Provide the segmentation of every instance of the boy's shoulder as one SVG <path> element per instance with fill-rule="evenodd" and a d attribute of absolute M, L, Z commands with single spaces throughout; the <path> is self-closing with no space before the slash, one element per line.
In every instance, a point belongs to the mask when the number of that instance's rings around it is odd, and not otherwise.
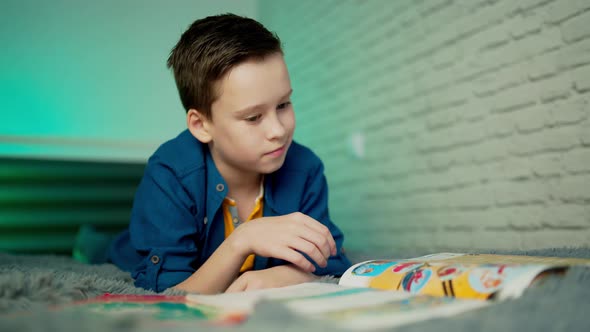
<path fill-rule="evenodd" d="M 148 160 L 148 164 L 152 164 L 157 163 L 171 169 L 179 176 L 181 176 L 196 169 L 205 167 L 206 161 L 204 148 L 204 144 L 199 141 L 191 134 L 189 130 L 184 130 L 176 137 L 162 144 Z"/>
<path fill-rule="evenodd" d="M 311 149 L 303 145 L 293 141 L 287 153 L 286 158 L 281 170 L 290 171 L 306 171 L 310 169 L 316 169 L 319 167 L 323 167 L 321 160 Z"/>

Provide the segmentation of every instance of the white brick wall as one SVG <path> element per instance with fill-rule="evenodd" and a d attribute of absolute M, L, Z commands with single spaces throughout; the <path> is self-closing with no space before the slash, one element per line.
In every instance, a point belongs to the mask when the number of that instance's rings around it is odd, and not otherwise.
<path fill-rule="evenodd" d="M 261 1 L 261 19 L 283 39 L 294 87 L 294 102 L 298 120 L 297 139 L 313 148 L 324 160 L 331 189 L 331 214 L 347 235 L 347 246 L 356 249 L 394 252 L 401 249 L 529 249 L 546 247 L 590 245 L 590 2 L 586 0 L 492 0 L 388 1 L 330 0 L 318 2 L 310 0 L 294 2 Z M 350 144 L 352 135 L 364 135 L 364 155 L 356 156 Z"/>

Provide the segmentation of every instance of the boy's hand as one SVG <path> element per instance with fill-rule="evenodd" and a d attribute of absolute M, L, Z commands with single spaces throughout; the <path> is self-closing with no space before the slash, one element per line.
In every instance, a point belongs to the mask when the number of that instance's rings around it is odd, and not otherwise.
<path fill-rule="evenodd" d="M 328 228 L 309 216 L 296 212 L 288 215 L 275 217 L 265 217 L 247 222 L 236 229 L 230 236 L 235 245 L 236 250 L 245 257 L 250 254 L 254 254 L 266 257 L 272 257 L 282 259 L 292 263 L 307 272 L 314 272 L 315 268 L 312 263 L 305 258 L 302 253 L 306 254 L 321 267 L 326 267 L 328 257 L 336 254 L 336 244 Z"/>
<path fill-rule="evenodd" d="M 263 270 L 253 271 L 248 271 L 244 273 L 233 282 L 225 292 L 236 292 L 259 289 L 282 287 L 312 281 L 318 278 L 317 277 L 292 265 L 282 265 Z"/>

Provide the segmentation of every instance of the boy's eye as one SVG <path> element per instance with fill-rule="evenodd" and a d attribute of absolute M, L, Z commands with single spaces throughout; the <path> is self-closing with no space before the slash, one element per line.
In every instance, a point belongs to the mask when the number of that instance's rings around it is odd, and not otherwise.
<path fill-rule="evenodd" d="M 291 103 L 292 102 L 284 102 L 286 103 L 282 103 L 277 106 L 277 109 L 284 109 L 288 107 Z"/>
<path fill-rule="evenodd" d="M 259 114 L 255 115 L 245 118 L 246 121 L 250 122 L 254 122 L 258 121 L 261 117 L 261 116 L 262 115 Z"/>

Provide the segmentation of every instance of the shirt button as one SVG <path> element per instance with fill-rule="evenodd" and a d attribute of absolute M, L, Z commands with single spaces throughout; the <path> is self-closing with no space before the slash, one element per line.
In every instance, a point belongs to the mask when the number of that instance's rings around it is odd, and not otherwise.
<path fill-rule="evenodd" d="M 153 264 L 158 264 L 160 260 L 159 256 L 155 255 L 153 255 L 150 259 Z"/>
<path fill-rule="evenodd" d="M 238 224 L 238 219 L 237 218 L 233 218 L 233 222 L 234 224 Z"/>
<path fill-rule="evenodd" d="M 208 218 L 206 217 L 204 217 L 203 222 L 205 224 L 207 224 L 208 220 Z"/>
<path fill-rule="evenodd" d="M 222 192 L 224 189 L 224 185 L 220 183 L 221 184 L 217 184 L 216 186 L 216 190 L 219 192 Z"/>

